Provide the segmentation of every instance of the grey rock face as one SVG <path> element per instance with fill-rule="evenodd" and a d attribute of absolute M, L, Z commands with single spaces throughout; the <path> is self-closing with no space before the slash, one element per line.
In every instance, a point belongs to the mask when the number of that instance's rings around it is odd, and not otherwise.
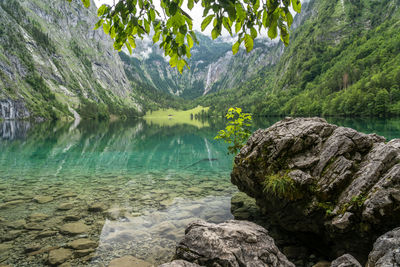
<path fill-rule="evenodd" d="M 19 101 L 19 100 L 15 101 L 10 99 L 2 99 L 4 100 L 0 100 L 0 118 L 9 120 L 10 119 L 20 119 L 27 118 L 31 115 L 25 106 L 25 105 L 23 101 Z"/>
<path fill-rule="evenodd" d="M 351 129 L 330 124 L 319 118 L 287 118 L 264 130 L 258 130 L 250 138 L 235 159 L 235 164 L 231 177 L 232 182 L 242 191 L 255 198 L 263 211 L 274 223 L 291 232 L 309 233 L 317 236 L 317 241 L 328 246 L 326 250 L 336 257 L 347 251 L 358 258 L 365 258 L 371 245 L 379 235 L 397 226 L 400 222 L 400 218 L 395 211 L 399 208 L 400 192 L 400 140 L 396 139 L 386 143 L 384 138 L 373 134 L 367 135 Z M 274 184 L 283 187 L 283 191 L 273 189 Z"/>
<path fill-rule="evenodd" d="M 294 266 L 279 250 L 276 246 L 273 239 L 268 235 L 268 231 L 262 227 L 250 222 L 233 220 L 218 224 L 214 224 L 199 220 L 190 224 L 186 230 L 184 238 L 177 247 L 175 258 L 184 260 L 206 266 L 230 266 L 234 267 L 245 266 Z"/>
<path fill-rule="evenodd" d="M 98 19 L 96 15 L 97 10 L 93 2 L 89 9 L 83 7 L 82 1 L 74 0 L 70 3 L 66 1 L 10 1 L 0 0 L 0 28 L 5 29 L 0 36 L 0 71 L 1 75 L 0 84 L 0 118 L 7 119 L 14 119 L 44 116 L 38 110 L 46 100 L 41 94 L 36 87 L 46 85 L 47 89 L 65 99 L 61 102 L 73 109 L 77 109 L 80 103 L 79 98 L 87 98 L 99 103 L 119 102 L 124 99 L 127 106 L 140 110 L 140 106 L 131 92 L 131 86 L 117 51 L 113 50 L 113 43 L 110 37 L 104 34 L 102 30 L 93 31 L 93 27 Z M 42 83 L 32 82 L 34 74 L 42 79 Z M 70 117 L 63 108 L 52 106 Z M 42 25 L 34 32 L 31 25 Z"/>
<path fill-rule="evenodd" d="M 348 254 L 345 254 L 340 257 L 336 259 L 331 263 L 331 267 L 361 267 L 361 265 L 352 255 Z"/>
<path fill-rule="evenodd" d="M 395 229 L 386 233 L 377 239 L 374 244 L 373 249 L 370 253 L 368 257 L 367 267 L 373 267 L 400 266 L 400 228 L 395 228 Z"/>

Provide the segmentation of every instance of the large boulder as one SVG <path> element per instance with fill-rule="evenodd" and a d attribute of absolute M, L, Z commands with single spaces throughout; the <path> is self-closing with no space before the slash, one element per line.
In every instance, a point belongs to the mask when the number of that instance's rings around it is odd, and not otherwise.
<path fill-rule="evenodd" d="M 400 266 L 400 227 L 386 233 L 377 239 L 373 246 L 373 250 L 370 253 L 368 257 L 367 267 L 375 267 L 396 266 Z"/>
<path fill-rule="evenodd" d="M 330 267 L 362 267 L 362 266 L 352 255 L 348 254 L 345 254 L 332 261 Z"/>
<path fill-rule="evenodd" d="M 287 260 L 286 256 L 282 254 L 276 246 L 273 239 L 268 235 L 268 231 L 262 227 L 247 221 L 238 221 L 232 220 L 219 224 L 208 223 L 204 221 L 199 220 L 189 224 L 185 232 L 185 237 L 177 246 L 175 258 L 184 260 L 204 266 L 212 266 L 216 267 L 221 266 L 228 267 L 251 266 L 282 266 L 295 267 L 292 263 Z"/>
<path fill-rule="evenodd" d="M 242 191 L 255 198 L 263 213 L 268 215 L 270 221 L 286 230 L 307 238 L 307 242 L 317 244 L 318 248 L 334 258 L 345 253 L 350 253 L 365 262 L 367 253 L 377 237 L 400 224 L 400 213 L 398 213 L 400 197 L 400 138 L 386 142 L 385 138 L 372 134 L 364 134 L 351 129 L 330 124 L 320 118 L 286 118 L 267 129 L 255 131 L 235 159 L 231 180 Z"/>

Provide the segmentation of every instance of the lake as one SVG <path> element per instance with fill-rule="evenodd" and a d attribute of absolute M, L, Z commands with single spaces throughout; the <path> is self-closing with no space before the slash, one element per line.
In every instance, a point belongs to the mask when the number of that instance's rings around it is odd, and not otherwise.
<path fill-rule="evenodd" d="M 70 260 L 72 266 L 107 266 L 111 259 L 129 254 L 155 264 L 166 262 L 173 256 L 176 244 L 183 236 L 186 225 L 197 218 L 217 223 L 233 218 L 230 209 L 232 196 L 238 189 L 230 183 L 230 174 L 234 157 L 227 154 L 227 145 L 213 139 L 219 129 L 224 127 L 223 123 L 212 121 L 203 122 L 192 125 L 173 123 L 162 125 L 143 120 L 132 121 L 98 122 L 86 121 L 79 124 L 69 123 L 36 123 L 7 121 L 0 124 L 0 263 L 18 266 L 43 266 L 47 261 L 48 250 L 61 247 L 78 238 L 88 238 L 98 243 Z M 328 118 L 329 122 L 353 128 L 366 133 L 374 132 L 389 139 L 400 138 L 400 119 L 356 119 Z M 255 128 L 266 128 L 280 118 L 257 118 Z"/>

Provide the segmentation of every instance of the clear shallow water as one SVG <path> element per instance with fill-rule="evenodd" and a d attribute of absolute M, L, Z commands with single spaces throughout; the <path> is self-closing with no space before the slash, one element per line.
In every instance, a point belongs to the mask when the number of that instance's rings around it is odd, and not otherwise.
<path fill-rule="evenodd" d="M 132 255 L 155 264 L 168 261 L 174 253 L 175 244 L 183 237 L 185 226 L 191 221 L 199 218 L 214 222 L 221 222 L 232 217 L 230 210 L 230 199 L 237 190 L 229 181 L 233 157 L 226 154 L 226 145 L 212 139 L 223 124 L 210 123 L 210 127 L 200 129 L 193 126 L 183 125 L 164 127 L 148 124 L 144 121 L 105 123 L 83 122 L 77 126 L 65 123 L 32 125 L 26 122 L 6 122 L 0 125 L 0 262 L 20 266 L 41 266 L 47 262 L 47 247 L 65 246 L 70 241 L 83 237 L 96 241 L 99 245 L 87 256 L 80 256 L 70 260 L 72 266 L 106 266 L 112 258 L 128 255 Z M 358 119 L 338 119 L 330 118 L 329 122 L 353 128 L 366 133 L 375 132 L 390 139 L 400 137 L 400 120 Z M 63 226 L 72 222 L 86 225 L 85 231 L 73 236 L 62 231 Z M 256 127 L 266 128 L 279 118 L 265 118 L 256 122 Z M 52 197 L 45 203 L 36 203 L 40 196 Z M 44 249 L 33 255 L 29 246 Z M 98 207 L 95 212 L 89 210 L 95 203 Z"/>

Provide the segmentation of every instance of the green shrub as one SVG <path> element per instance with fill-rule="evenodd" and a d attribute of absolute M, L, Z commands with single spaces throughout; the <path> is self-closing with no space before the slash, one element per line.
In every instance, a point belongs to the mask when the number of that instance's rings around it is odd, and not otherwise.
<path fill-rule="evenodd" d="M 228 120 L 225 130 L 220 130 L 215 138 L 216 139 L 223 139 L 226 143 L 233 144 L 227 148 L 230 154 L 236 154 L 244 145 L 247 141 L 251 133 L 250 129 L 252 120 L 251 114 L 247 113 L 242 113 L 242 108 L 230 108 L 225 116 Z"/>

